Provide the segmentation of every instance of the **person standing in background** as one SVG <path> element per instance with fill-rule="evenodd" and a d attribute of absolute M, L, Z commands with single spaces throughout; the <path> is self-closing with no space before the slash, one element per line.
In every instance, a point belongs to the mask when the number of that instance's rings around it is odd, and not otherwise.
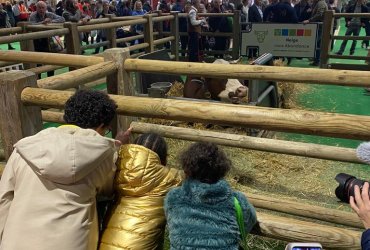
<path fill-rule="evenodd" d="M 189 48 L 189 62 L 199 62 L 201 61 L 200 56 L 200 49 L 201 45 L 200 44 L 201 40 L 200 38 L 201 28 L 202 26 L 206 26 L 207 24 L 204 18 L 199 18 L 198 16 L 199 0 L 192 0 L 193 2 L 188 14 L 188 32 L 189 40 L 188 44 Z"/>
<path fill-rule="evenodd" d="M 352 18 L 346 18 L 346 25 L 347 29 L 345 35 L 346 36 L 358 36 L 362 27 L 366 27 L 365 23 L 370 21 L 365 18 L 354 17 Z M 357 0 L 356 3 L 348 7 L 346 12 L 349 13 L 368 13 L 368 9 L 364 4 L 364 0 Z M 348 40 L 343 40 L 340 48 L 338 52 L 335 53 L 338 55 L 342 55 L 346 47 Z M 352 44 L 350 50 L 350 55 L 353 55 L 355 52 L 357 41 L 358 40 L 352 40 Z"/>
<path fill-rule="evenodd" d="M 328 11 L 328 7 L 325 1 L 326 0 L 314 0 L 312 14 L 310 18 L 303 21 L 303 24 L 306 24 L 314 22 L 323 22 L 324 18 L 324 14 L 327 9 Z M 322 31 L 322 25 L 318 25 L 317 37 L 316 46 L 316 51 L 314 61 L 309 65 L 314 66 L 318 66 L 320 62 L 321 43 Z"/>
<path fill-rule="evenodd" d="M 311 5 L 309 1 L 310 0 L 300 0 L 294 7 L 298 20 L 298 22 L 303 22 L 304 20 L 308 20 L 311 16 L 312 10 Z"/>
<path fill-rule="evenodd" d="M 254 4 L 249 8 L 248 17 L 248 21 L 252 23 L 259 22 L 263 22 L 263 9 L 262 0 L 255 0 Z"/>

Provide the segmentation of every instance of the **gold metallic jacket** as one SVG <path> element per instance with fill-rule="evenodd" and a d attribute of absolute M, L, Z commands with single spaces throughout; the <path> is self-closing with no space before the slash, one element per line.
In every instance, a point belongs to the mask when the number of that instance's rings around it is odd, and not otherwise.
<path fill-rule="evenodd" d="M 115 182 L 115 188 L 118 193 L 119 198 L 108 220 L 107 227 L 103 234 L 100 246 L 100 250 L 136 249 L 134 250 L 158 249 L 162 249 L 165 224 L 165 219 L 163 207 L 164 198 L 169 189 L 180 184 L 182 180 L 182 172 L 176 169 L 165 167 L 161 165 L 158 155 L 154 152 L 140 145 L 129 144 L 121 147 L 119 154 L 118 166 Z"/>

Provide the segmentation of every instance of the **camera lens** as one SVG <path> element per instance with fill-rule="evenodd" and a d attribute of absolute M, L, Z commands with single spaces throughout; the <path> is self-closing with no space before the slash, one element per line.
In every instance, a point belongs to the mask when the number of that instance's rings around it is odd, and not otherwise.
<path fill-rule="evenodd" d="M 356 185 L 359 186 L 361 192 L 365 181 L 356 178 L 356 177 L 343 173 L 339 173 L 335 178 L 335 179 L 339 184 L 339 186 L 335 189 L 335 193 L 337 197 L 338 198 L 342 201 L 348 203 L 349 203 L 349 200 L 350 196 L 354 196 L 354 188 Z"/>

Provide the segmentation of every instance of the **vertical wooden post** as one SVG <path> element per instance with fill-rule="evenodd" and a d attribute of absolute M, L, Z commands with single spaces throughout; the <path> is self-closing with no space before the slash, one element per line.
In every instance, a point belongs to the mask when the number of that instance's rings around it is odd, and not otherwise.
<path fill-rule="evenodd" d="M 81 48 L 80 35 L 77 29 L 78 24 L 77 23 L 67 22 L 65 24 L 64 22 L 64 27 L 69 29 L 69 34 L 65 35 L 65 39 L 67 48 L 67 53 L 70 54 L 80 54 L 81 52 Z"/>
<path fill-rule="evenodd" d="M 147 20 L 147 22 L 144 27 L 144 43 L 148 43 L 149 45 L 149 47 L 145 48 L 145 53 L 150 53 L 154 51 L 154 46 L 153 39 L 154 41 L 153 30 L 153 19 L 152 21 L 153 16 L 151 15 L 146 15 L 145 17 Z"/>
<path fill-rule="evenodd" d="M 171 22 L 171 35 L 175 37 L 176 38 L 172 41 L 171 42 L 171 53 L 175 56 L 175 60 L 178 61 L 179 61 L 179 15 L 178 17 L 179 12 L 177 11 L 172 11 L 171 13 L 174 17 L 173 21 L 172 19 Z"/>
<path fill-rule="evenodd" d="M 333 10 L 332 10 L 325 11 L 324 16 L 322 31 L 321 49 L 320 60 L 320 68 L 326 68 L 328 67 L 329 57 L 328 58 L 331 48 L 331 43 L 333 34 L 334 16 L 334 12 Z"/>
<path fill-rule="evenodd" d="M 111 29 L 106 29 L 106 36 L 108 41 L 110 41 L 109 46 L 107 47 L 111 48 L 115 48 L 117 47 L 116 36 L 116 28 L 109 28 Z M 105 16 L 109 18 L 109 22 L 113 22 L 113 19 L 114 15 L 112 14 L 108 14 Z"/>
<path fill-rule="evenodd" d="M 130 96 L 133 94 L 133 88 L 131 80 L 130 75 L 127 71 L 125 71 L 123 66 L 126 59 L 130 58 L 130 50 L 127 48 L 112 48 L 104 51 L 104 57 L 105 61 L 114 61 L 118 67 L 118 69 L 116 73 L 107 76 L 107 89 L 109 94 L 125 95 Z M 113 122 L 113 126 L 112 131 L 114 136 L 116 135 L 117 131 L 124 130 L 128 129 L 132 120 L 132 117 L 126 117 L 119 115 L 117 118 L 116 122 Z"/>
<path fill-rule="evenodd" d="M 239 58 L 240 54 L 241 33 L 240 15 L 240 11 L 236 11 L 234 12 L 233 21 L 233 43 L 232 54 L 232 58 L 235 60 Z"/>
<path fill-rule="evenodd" d="M 163 21 L 158 21 L 160 22 L 156 22 L 156 25 L 159 25 L 157 26 L 158 28 L 158 39 L 162 39 L 164 37 L 163 32 Z M 157 50 L 159 49 L 163 49 L 164 45 L 165 44 L 158 44 L 157 46 L 156 44 Z M 160 10 L 156 13 L 158 13 L 158 17 L 162 16 L 162 11 Z"/>
<path fill-rule="evenodd" d="M 25 41 L 20 41 L 20 47 L 21 51 L 34 51 L 34 45 L 33 40 L 27 40 Z M 27 33 L 27 25 L 30 23 L 26 22 L 20 22 L 16 25 L 22 28 L 22 33 Z M 27 63 L 24 63 L 24 69 L 28 69 L 36 67 L 36 64 Z"/>
<path fill-rule="evenodd" d="M 13 150 L 13 145 L 19 140 L 27 136 L 34 135 L 42 129 L 42 124 L 41 111 L 40 107 L 22 105 L 21 96 L 22 90 L 26 87 L 37 87 L 37 79 L 34 73 L 27 71 L 9 71 L 7 72 L 0 73 L 0 96 L 3 96 L 0 99 L 0 130 L 4 147 L 4 155 L 7 161 Z"/>

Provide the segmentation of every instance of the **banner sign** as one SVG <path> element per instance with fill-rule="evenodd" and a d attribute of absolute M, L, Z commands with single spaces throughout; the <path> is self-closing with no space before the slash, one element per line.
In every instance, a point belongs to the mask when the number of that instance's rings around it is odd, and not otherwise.
<path fill-rule="evenodd" d="M 316 50 L 317 28 L 317 24 L 293 24 L 271 23 L 246 23 L 246 30 L 242 30 L 241 37 L 241 56 L 252 56 L 261 55 L 264 53 L 271 53 L 275 57 L 297 57 L 314 58 Z"/>

